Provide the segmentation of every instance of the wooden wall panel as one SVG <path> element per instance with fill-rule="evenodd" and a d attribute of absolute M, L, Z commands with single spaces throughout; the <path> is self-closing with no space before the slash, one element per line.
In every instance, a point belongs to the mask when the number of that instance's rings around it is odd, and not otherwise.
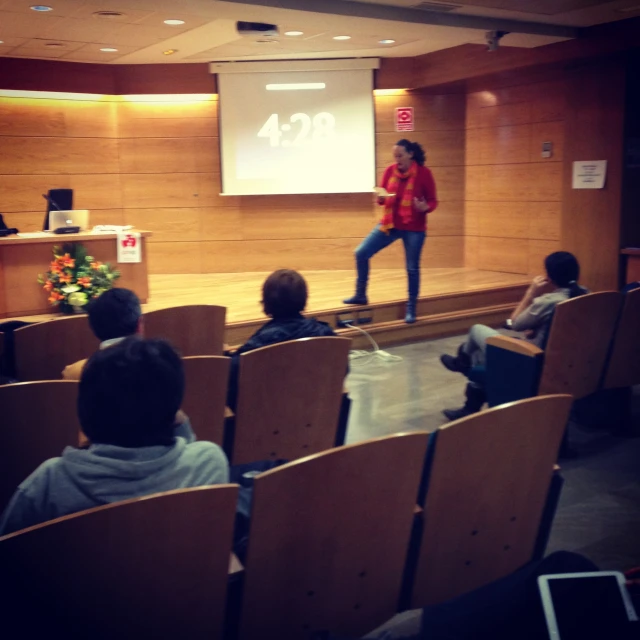
<path fill-rule="evenodd" d="M 555 250 L 559 245 L 562 206 L 563 198 L 566 96 L 567 90 L 564 77 L 540 81 L 539 75 L 533 74 L 530 82 L 525 74 L 512 86 L 502 86 L 490 78 L 474 83 L 475 90 L 467 95 L 465 169 L 466 181 L 465 224 L 465 266 L 527 274 L 539 274 L 539 264 L 546 253 Z M 542 142 L 552 142 L 553 148 L 552 158 L 542 158 Z"/>
<path fill-rule="evenodd" d="M 622 60 L 612 60 L 575 70 L 568 75 L 567 116 L 565 124 L 564 169 L 564 191 L 561 232 L 562 247 L 576 255 L 581 263 L 581 279 L 585 285 L 594 290 L 616 289 L 619 282 L 619 265 L 624 119 L 625 66 Z M 605 188 L 598 190 L 575 190 L 571 188 L 572 163 L 579 160 L 608 160 Z"/>
<path fill-rule="evenodd" d="M 1 138 L 0 174 L 41 174 L 48 175 L 57 174 L 94 173 L 118 173 L 119 169 L 117 140 L 108 138 L 101 139 L 85 138 L 43 137 L 13 137 L 5 136 Z"/>
<path fill-rule="evenodd" d="M 372 229 L 382 213 L 370 194 L 332 194 L 265 196 L 221 196 L 217 95 L 208 94 L 183 96 L 145 96 L 77 101 L 52 99 L 0 99 L 0 141 L 4 153 L 0 160 L 0 189 L 4 211 L 9 212 L 23 230 L 35 230 L 41 227 L 45 204 L 40 195 L 51 188 L 73 187 L 75 207 L 91 209 L 91 223 L 130 224 L 153 232 L 147 246 L 150 273 L 199 273 L 217 271 L 269 270 L 281 266 L 308 269 L 353 269 L 353 250 Z M 409 137 L 424 144 L 437 182 L 441 207 L 429 217 L 429 236 L 424 254 L 424 266 L 457 267 L 464 265 L 465 95 L 402 93 L 375 96 L 378 171 L 392 161 L 391 146 L 406 134 L 394 132 L 394 107 L 410 105 L 415 109 L 416 129 Z M 375 258 L 374 268 L 403 268 L 404 251 L 398 242 Z M 134 76 L 125 74 L 122 87 Z"/>

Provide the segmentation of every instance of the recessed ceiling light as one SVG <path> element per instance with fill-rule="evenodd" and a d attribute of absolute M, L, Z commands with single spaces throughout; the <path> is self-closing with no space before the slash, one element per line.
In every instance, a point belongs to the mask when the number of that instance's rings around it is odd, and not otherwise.
<path fill-rule="evenodd" d="M 166 19 L 168 20 L 164 20 L 164 24 L 172 26 L 176 26 L 185 24 L 185 20 L 175 19 Z"/>
<path fill-rule="evenodd" d="M 351 36 L 345 35 L 340 35 L 338 36 L 334 36 L 333 39 L 341 41 L 342 40 L 347 40 L 351 39 Z"/>
<path fill-rule="evenodd" d="M 287 31 L 283 34 L 286 36 L 299 36 L 303 35 L 303 32 L 302 31 L 298 31 L 294 30 L 292 31 Z"/>
<path fill-rule="evenodd" d="M 0 39 L 0 44 L 3 44 L 5 42 L 1 40 Z"/>
<path fill-rule="evenodd" d="M 164 51 L 163 50 L 163 55 L 172 55 L 174 54 L 179 50 L 175 49 L 169 49 Z"/>
<path fill-rule="evenodd" d="M 29 9 L 39 12 L 46 12 L 51 11 L 54 9 L 52 7 L 44 5 L 32 5 Z"/>
<path fill-rule="evenodd" d="M 117 52 L 118 50 L 117 48 L 109 47 L 104 47 L 99 49 L 102 52 Z"/>
<path fill-rule="evenodd" d="M 394 44 L 396 41 L 392 39 L 383 39 L 379 41 L 379 44 L 387 45 Z"/>

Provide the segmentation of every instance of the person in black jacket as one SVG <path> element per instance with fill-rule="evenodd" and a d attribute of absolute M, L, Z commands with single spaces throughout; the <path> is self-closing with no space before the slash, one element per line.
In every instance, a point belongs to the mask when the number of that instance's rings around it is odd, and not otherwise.
<path fill-rule="evenodd" d="M 272 318 L 250 337 L 248 341 L 234 352 L 225 352 L 232 357 L 227 404 L 230 408 L 235 409 L 237 398 L 237 388 L 239 361 L 239 356 L 246 352 L 273 344 L 302 338 L 336 336 L 329 324 L 301 315 L 307 304 L 308 292 L 307 285 L 302 275 L 293 270 L 280 269 L 268 276 L 263 285 L 262 292 L 262 303 L 265 314 Z"/>

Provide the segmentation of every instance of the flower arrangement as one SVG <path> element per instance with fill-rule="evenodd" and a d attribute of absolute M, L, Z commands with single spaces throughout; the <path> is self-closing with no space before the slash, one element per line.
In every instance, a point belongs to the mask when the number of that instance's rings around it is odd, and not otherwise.
<path fill-rule="evenodd" d="M 90 300 L 97 297 L 105 291 L 113 287 L 116 279 L 120 277 L 120 273 L 109 265 L 95 260 L 92 256 L 87 255 L 86 249 L 82 244 L 74 243 L 61 247 L 56 245 L 53 249 L 53 259 L 46 274 L 38 276 L 38 281 L 49 295 L 48 301 L 52 306 L 57 307 L 64 313 L 81 312 Z"/>

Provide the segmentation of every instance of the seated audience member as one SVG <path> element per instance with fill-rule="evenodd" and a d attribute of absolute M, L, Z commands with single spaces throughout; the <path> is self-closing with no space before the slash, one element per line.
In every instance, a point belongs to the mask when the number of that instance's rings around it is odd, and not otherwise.
<path fill-rule="evenodd" d="M 584 556 L 560 550 L 541 560 L 532 562 L 512 574 L 453 599 L 418 610 L 405 612 L 363 637 L 372 640 L 550 640 L 537 581 L 539 576 L 569 573 L 581 573 L 598 571 L 598 567 Z M 594 629 L 594 633 L 584 636 L 582 640 L 630 640 L 637 637 L 638 623 L 612 622 L 607 634 L 602 635 L 601 629 Z M 313 640 L 349 640 L 345 636 L 323 632 L 313 635 Z"/>
<path fill-rule="evenodd" d="M 239 361 L 239 356 L 252 350 L 273 344 L 302 338 L 336 336 L 328 324 L 312 318 L 305 318 L 302 313 L 306 306 L 308 294 L 307 285 L 302 275 L 293 270 L 282 269 L 272 273 L 264 282 L 262 292 L 262 302 L 264 313 L 273 318 L 251 336 L 248 341 L 233 353 L 227 352 L 232 358 L 227 405 L 235 409 L 237 397 L 237 384 Z"/>
<path fill-rule="evenodd" d="M 579 273 L 579 265 L 577 259 L 571 253 L 562 251 L 549 254 L 544 261 L 546 275 L 537 276 L 529 287 L 523 298 L 511 316 L 510 329 L 525 332 L 523 338 L 543 348 L 555 305 L 560 302 L 586 293 L 586 289 L 578 285 Z M 442 355 L 440 359 L 443 365 L 449 370 L 467 375 L 473 366 L 485 364 L 486 341 L 489 337 L 500 334 L 497 330 L 483 325 L 474 325 L 470 330 L 466 340 L 459 348 L 456 356 Z M 480 411 L 485 400 L 484 388 L 477 383 L 469 382 L 466 389 L 466 401 L 463 407 L 456 409 L 447 409 L 442 413 L 452 421 Z"/>
<path fill-rule="evenodd" d="M 96 352 L 87 362 L 79 384 L 78 413 L 81 426 L 92 443 L 86 450 L 67 446 L 60 457 L 47 460 L 20 485 L 0 519 L 0 536 L 55 518 L 114 502 L 170 490 L 224 483 L 228 481 L 228 461 L 220 447 L 210 442 L 197 442 L 187 423 L 176 428 L 174 419 L 183 399 L 185 381 L 182 360 L 169 344 L 161 340 L 146 340 L 131 337 L 110 348 Z"/>
<path fill-rule="evenodd" d="M 89 303 L 87 309 L 89 325 L 97 338 L 101 341 L 100 350 L 119 343 L 127 337 L 142 334 L 142 312 L 140 302 L 137 296 L 133 291 L 123 288 L 114 288 L 104 292 L 97 298 Z M 66 367 L 62 373 L 63 378 L 69 380 L 79 380 L 84 366 L 88 360 L 84 359 Z"/>

